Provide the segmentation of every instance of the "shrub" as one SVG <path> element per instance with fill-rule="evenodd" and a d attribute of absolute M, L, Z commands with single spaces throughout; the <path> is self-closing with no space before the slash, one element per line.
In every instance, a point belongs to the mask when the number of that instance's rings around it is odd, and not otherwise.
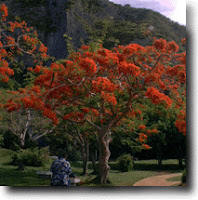
<path fill-rule="evenodd" d="M 20 142 L 19 138 L 10 131 L 5 131 L 3 134 L 3 136 L 2 147 L 8 149 L 16 151 L 20 149 Z"/>
<path fill-rule="evenodd" d="M 182 183 L 186 183 L 186 168 L 183 172 L 182 179 Z"/>
<path fill-rule="evenodd" d="M 12 164 L 16 165 L 20 165 L 22 164 L 28 166 L 36 166 L 36 167 L 44 165 L 44 164 L 49 158 L 49 149 L 47 148 L 37 149 L 39 148 L 35 148 L 33 149 L 27 149 L 21 150 L 16 153 L 12 156 Z"/>
<path fill-rule="evenodd" d="M 121 155 L 118 159 L 118 166 L 120 171 L 124 172 L 128 172 L 128 171 L 133 169 L 134 165 L 133 164 L 133 159 L 131 155 L 129 154 L 125 154 Z"/>

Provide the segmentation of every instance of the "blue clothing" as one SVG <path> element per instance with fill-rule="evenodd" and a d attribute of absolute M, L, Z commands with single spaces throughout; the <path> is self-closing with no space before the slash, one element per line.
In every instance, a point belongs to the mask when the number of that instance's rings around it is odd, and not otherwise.
<path fill-rule="evenodd" d="M 70 163 L 63 158 L 61 158 L 57 160 L 52 163 L 50 170 L 53 174 L 52 173 L 51 184 L 53 186 L 69 186 L 69 176 L 71 173 L 71 168 Z"/>

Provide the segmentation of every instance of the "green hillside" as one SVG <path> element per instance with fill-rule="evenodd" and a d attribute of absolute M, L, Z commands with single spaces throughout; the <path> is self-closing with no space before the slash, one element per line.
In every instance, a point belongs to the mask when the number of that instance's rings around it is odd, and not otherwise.
<path fill-rule="evenodd" d="M 69 47 L 65 40 L 70 41 L 70 46 L 76 50 L 83 44 L 86 44 L 93 40 L 100 40 L 106 48 L 110 48 L 119 44 L 124 45 L 134 42 L 144 45 L 149 44 L 150 40 L 143 34 L 150 30 L 151 32 L 149 36 L 150 37 L 164 38 L 168 40 L 173 40 L 179 43 L 182 38 L 186 37 L 186 27 L 172 21 L 159 13 L 146 9 L 139 9 L 130 7 L 129 5 L 123 6 L 115 4 L 106 0 L 61 0 L 57 1 L 53 0 L 4 0 L 10 10 L 11 17 L 19 20 L 23 20 L 27 21 L 29 25 L 37 28 L 41 40 L 49 47 L 49 54 L 58 58 L 66 57 L 69 53 L 65 49 Z"/>

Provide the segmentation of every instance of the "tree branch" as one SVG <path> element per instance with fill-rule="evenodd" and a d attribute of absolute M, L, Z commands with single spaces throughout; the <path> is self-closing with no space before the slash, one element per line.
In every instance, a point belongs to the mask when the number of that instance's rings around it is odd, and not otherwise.
<path fill-rule="evenodd" d="M 52 126 L 54 127 L 50 130 L 45 131 L 43 134 L 38 134 L 35 136 L 33 136 L 32 141 L 35 141 L 49 133 L 51 133 L 56 127 L 57 126 Z"/>
<path fill-rule="evenodd" d="M 31 120 L 31 114 L 29 108 L 27 111 L 27 121 L 25 126 L 25 130 L 23 132 L 22 137 L 23 141 L 25 141 L 25 137 L 29 128 L 29 127 Z"/>
<path fill-rule="evenodd" d="M 94 127 L 98 130 L 102 130 L 101 127 L 98 126 L 92 122 L 87 119 L 84 120 L 90 124 L 90 125 Z"/>
<path fill-rule="evenodd" d="M 161 55 L 160 55 L 152 69 L 150 71 L 150 75 L 151 73 L 154 69 L 155 69 L 161 58 Z"/>

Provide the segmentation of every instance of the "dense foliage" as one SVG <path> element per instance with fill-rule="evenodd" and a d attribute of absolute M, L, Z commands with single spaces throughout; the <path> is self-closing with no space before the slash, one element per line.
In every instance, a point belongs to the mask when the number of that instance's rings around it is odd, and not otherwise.
<path fill-rule="evenodd" d="M 12 164 L 14 165 L 21 166 L 19 165 L 30 166 L 36 166 L 36 167 L 40 166 L 45 165 L 45 164 L 49 159 L 49 150 L 46 148 L 40 149 L 40 150 L 37 148 L 33 148 L 35 149 L 27 149 L 18 151 L 13 154 L 12 159 Z"/>
<path fill-rule="evenodd" d="M 133 159 L 131 155 L 129 154 L 125 154 L 121 155 L 118 159 L 118 166 L 120 171 L 124 172 L 128 172 L 128 171 L 133 169 L 134 165 L 133 167 Z"/>

